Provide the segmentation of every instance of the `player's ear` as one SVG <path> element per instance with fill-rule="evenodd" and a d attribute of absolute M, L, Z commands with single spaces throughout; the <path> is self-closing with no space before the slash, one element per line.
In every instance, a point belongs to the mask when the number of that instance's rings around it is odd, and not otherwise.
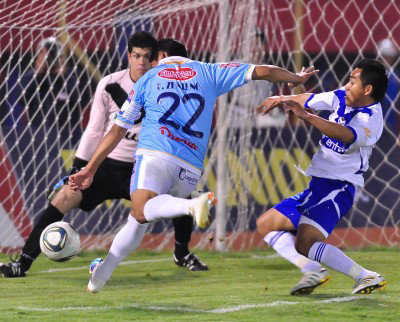
<path fill-rule="evenodd" d="M 370 96 L 373 92 L 373 86 L 371 84 L 367 84 L 369 85 L 365 86 L 364 91 L 365 96 Z"/>
<path fill-rule="evenodd" d="M 158 61 L 160 61 L 160 60 L 165 58 L 169 56 L 168 55 L 167 52 L 163 51 L 159 51 L 158 54 Z"/>

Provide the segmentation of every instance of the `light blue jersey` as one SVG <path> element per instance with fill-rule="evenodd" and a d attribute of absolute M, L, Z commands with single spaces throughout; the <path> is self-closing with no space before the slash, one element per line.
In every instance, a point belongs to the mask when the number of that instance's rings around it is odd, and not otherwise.
<path fill-rule="evenodd" d="M 169 159 L 183 166 L 187 165 L 195 167 L 198 171 L 202 171 L 211 129 L 214 105 L 217 97 L 245 84 L 250 80 L 255 66 L 250 64 L 232 63 L 219 63 L 213 64 L 194 61 L 181 57 L 169 57 L 160 61 L 159 65 L 148 72 L 134 85 L 133 90 L 116 119 L 116 124 L 125 128 L 130 129 L 141 116 L 141 109 L 145 110 L 138 146 L 138 152 L 145 150 L 149 154 L 157 155 L 165 159 Z"/>

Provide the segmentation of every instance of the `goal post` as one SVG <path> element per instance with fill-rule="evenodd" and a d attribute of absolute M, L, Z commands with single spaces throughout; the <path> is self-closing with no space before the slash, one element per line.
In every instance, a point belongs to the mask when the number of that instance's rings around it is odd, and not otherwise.
<path fill-rule="evenodd" d="M 400 24 L 400 9 L 394 0 L 316 0 L 306 1 L 252 0 L 248 1 L 230 0 L 100 0 L 77 1 L 55 0 L 3 0 L 0 21 L 0 197 L 0 248 L 5 251 L 21 247 L 36 220 L 47 204 L 45 193 L 49 187 L 65 175 L 86 124 L 95 88 L 101 77 L 127 67 L 126 49 L 127 37 L 136 30 L 152 31 L 157 38 L 173 37 L 186 44 L 193 59 L 210 62 L 238 61 L 277 65 L 296 72 L 302 65 L 313 65 L 321 71 L 304 86 L 304 91 L 317 92 L 333 90 L 345 84 L 353 63 L 364 57 L 380 58 L 386 63 L 391 82 L 383 106 L 385 123 L 383 134 L 372 154 L 364 188 L 357 191 L 354 207 L 340 223 L 330 238 L 331 242 L 342 247 L 390 246 L 397 245 L 400 239 L 400 152 L 398 139 L 400 131 Z M 285 84 L 274 85 L 260 81 L 251 83 L 218 99 L 204 172 L 200 188 L 216 191 L 219 203 L 212 213 L 213 222 L 206 231 L 195 229 L 192 238 L 193 247 L 215 249 L 220 251 L 239 250 L 263 246 L 265 242 L 257 235 L 255 223 L 258 216 L 281 200 L 305 189 L 309 181 L 293 165 L 306 169 L 318 145 L 320 133 L 302 122 L 290 120 L 279 110 L 266 117 L 257 116 L 254 109 L 266 96 L 292 93 Z M 115 234 L 125 222 L 129 209 L 129 201 L 106 201 L 89 214 L 75 209 L 65 217 L 81 234 L 83 246 L 88 249 L 107 247 Z M 172 247 L 174 236 L 171 221 L 160 221 L 150 226 L 142 247 L 160 250 Z M 47 70 L 39 78 L 35 66 L 40 56 L 40 47 L 44 40 L 55 42 Z M 68 71 L 60 76 L 54 74 L 59 70 Z"/>
<path fill-rule="evenodd" d="M 222 251 L 226 250 L 226 245 L 223 241 L 223 239 L 226 234 L 226 223 L 228 219 L 226 204 L 227 177 L 228 177 L 227 169 L 225 163 L 227 151 L 225 141 L 226 143 L 227 127 L 227 120 L 225 112 L 228 104 L 227 95 L 224 95 L 218 98 L 217 123 L 217 141 L 216 145 L 217 155 L 217 176 L 220 180 L 217 180 L 216 193 L 219 199 L 219 201 L 216 206 L 215 227 L 215 250 Z M 230 9 L 229 0 L 220 1 L 219 8 L 219 28 L 220 28 L 218 40 L 218 61 L 229 61 L 230 56 L 229 45 L 230 24 L 229 25 Z"/>

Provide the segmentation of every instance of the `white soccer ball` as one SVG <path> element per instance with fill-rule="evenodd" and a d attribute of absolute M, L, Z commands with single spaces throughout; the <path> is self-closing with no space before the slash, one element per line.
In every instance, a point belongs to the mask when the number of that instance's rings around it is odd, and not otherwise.
<path fill-rule="evenodd" d="M 43 231 L 40 237 L 40 247 L 42 252 L 51 260 L 59 262 L 66 261 L 72 258 L 79 252 L 80 248 L 80 239 L 79 234 L 75 228 L 70 224 L 66 222 L 59 221 L 49 225 Z"/>

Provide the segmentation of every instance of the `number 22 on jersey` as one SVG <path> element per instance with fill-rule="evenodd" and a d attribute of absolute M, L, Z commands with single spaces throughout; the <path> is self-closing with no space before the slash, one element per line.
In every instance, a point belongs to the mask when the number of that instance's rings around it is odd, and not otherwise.
<path fill-rule="evenodd" d="M 187 93 L 182 98 L 182 103 L 184 104 L 191 100 L 196 101 L 200 104 L 191 117 L 182 128 L 182 131 L 187 134 L 199 138 L 203 138 L 204 133 L 200 131 L 195 131 L 190 128 L 196 121 L 204 110 L 205 103 L 204 98 L 200 95 L 196 93 Z M 175 112 L 179 105 L 181 100 L 178 94 L 171 92 L 164 92 L 158 96 L 157 100 L 158 104 L 163 98 L 171 98 L 173 101 L 169 108 L 158 121 L 161 124 L 165 125 L 169 125 L 178 130 L 180 129 L 180 125 L 168 118 Z"/>

